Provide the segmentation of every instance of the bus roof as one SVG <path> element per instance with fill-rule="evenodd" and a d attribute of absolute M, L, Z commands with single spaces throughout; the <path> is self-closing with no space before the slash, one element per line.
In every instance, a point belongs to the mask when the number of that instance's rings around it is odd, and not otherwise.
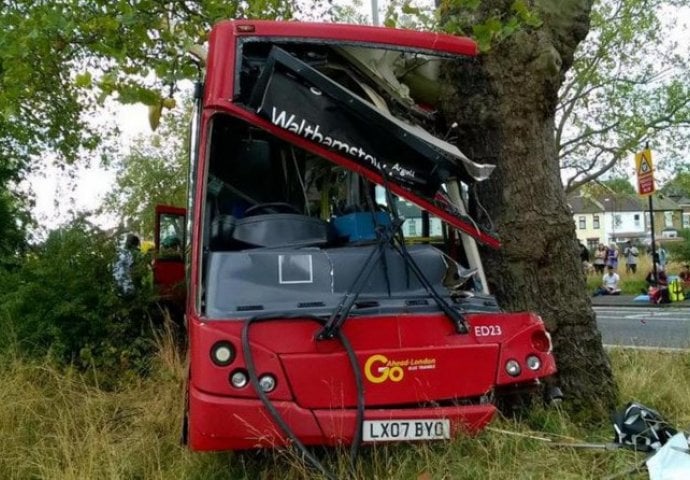
<path fill-rule="evenodd" d="M 434 32 L 424 32 L 411 30 L 361 25 L 330 23 L 319 23 L 287 21 L 243 20 L 221 21 L 213 28 L 219 36 L 242 36 L 314 39 L 326 42 L 338 42 L 387 46 L 397 49 L 411 50 L 439 55 L 445 54 L 455 56 L 459 55 L 474 56 L 478 53 L 477 45 L 472 39 Z"/>

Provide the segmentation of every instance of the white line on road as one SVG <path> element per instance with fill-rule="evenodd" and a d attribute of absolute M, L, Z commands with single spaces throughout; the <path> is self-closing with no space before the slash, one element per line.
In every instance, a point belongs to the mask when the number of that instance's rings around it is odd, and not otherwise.
<path fill-rule="evenodd" d="M 617 316 L 601 315 L 597 315 L 597 320 L 643 320 L 653 322 L 671 322 L 686 323 L 690 323 L 690 318 L 659 317 L 655 316 L 647 315 L 625 316 Z"/>
<path fill-rule="evenodd" d="M 689 348 L 658 347 L 650 346 L 623 345 L 618 345 L 604 344 L 604 348 L 611 349 L 629 349 L 647 351 L 656 351 L 674 353 L 683 353 L 690 352 Z"/>

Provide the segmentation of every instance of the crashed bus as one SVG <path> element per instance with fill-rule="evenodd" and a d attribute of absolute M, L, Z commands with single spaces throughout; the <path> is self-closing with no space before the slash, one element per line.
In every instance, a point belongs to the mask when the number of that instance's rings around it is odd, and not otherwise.
<path fill-rule="evenodd" d="M 246 20 L 221 22 L 210 33 L 203 88 L 199 88 L 192 128 L 187 229 L 186 314 L 189 348 L 184 440 L 196 451 L 248 449 L 292 444 L 329 446 L 389 441 L 438 440 L 481 430 L 496 412 L 497 398 L 535 386 L 556 371 L 549 334 L 536 313 L 503 313 L 488 289 L 476 243 L 499 249 L 498 237 L 466 214 L 472 185 L 489 177 L 493 166 L 472 162 L 438 131 L 433 87 L 443 62 L 463 61 L 476 55 L 476 45 L 468 39 L 438 34 L 363 26 Z"/>

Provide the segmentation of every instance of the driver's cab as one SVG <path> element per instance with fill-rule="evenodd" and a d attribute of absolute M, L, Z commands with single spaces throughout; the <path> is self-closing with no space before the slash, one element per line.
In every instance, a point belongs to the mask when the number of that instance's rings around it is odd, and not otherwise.
<path fill-rule="evenodd" d="M 204 210 L 201 306 L 207 318 L 224 319 L 263 314 L 285 313 L 326 314 L 348 293 L 368 262 L 377 262 L 360 293 L 354 311 L 368 314 L 434 310 L 434 302 L 429 299 L 427 288 L 391 241 L 394 235 L 406 237 L 410 256 L 433 287 L 445 296 L 461 295 L 466 302 L 469 297 L 482 296 L 476 303 L 480 311 L 497 309 L 493 298 L 481 294 L 481 287 L 467 266 L 457 262 L 464 259 L 454 231 L 410 202 L 401 199 L 354 172 L 278 138 L 230 115 L 216 114 L 212 124 Z M 386 243 L 378 257 L 374 254 L 380 243 Z M 397 218 L 402 226 L 393 225 Z"/>

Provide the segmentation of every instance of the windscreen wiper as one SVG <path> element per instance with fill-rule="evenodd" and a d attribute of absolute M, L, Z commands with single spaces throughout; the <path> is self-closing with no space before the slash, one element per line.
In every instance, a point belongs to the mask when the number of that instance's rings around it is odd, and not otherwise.
<path fill-rule="evenodd" d="M 386 245 L 392 242 L 394 230 L 382 225 L 376 226 L 377 238 L 377 243 L 365 260 L 363 265 L 353 282 L 334 310 L 329 319 L 322 329 L 318 333 L 316 338 L 320 340 L 326 340 L 335 338 L 341 326 L 348 317 L 353 307 L 371 274 L 382 258 L 385 258 L 385 253 Z"/>

